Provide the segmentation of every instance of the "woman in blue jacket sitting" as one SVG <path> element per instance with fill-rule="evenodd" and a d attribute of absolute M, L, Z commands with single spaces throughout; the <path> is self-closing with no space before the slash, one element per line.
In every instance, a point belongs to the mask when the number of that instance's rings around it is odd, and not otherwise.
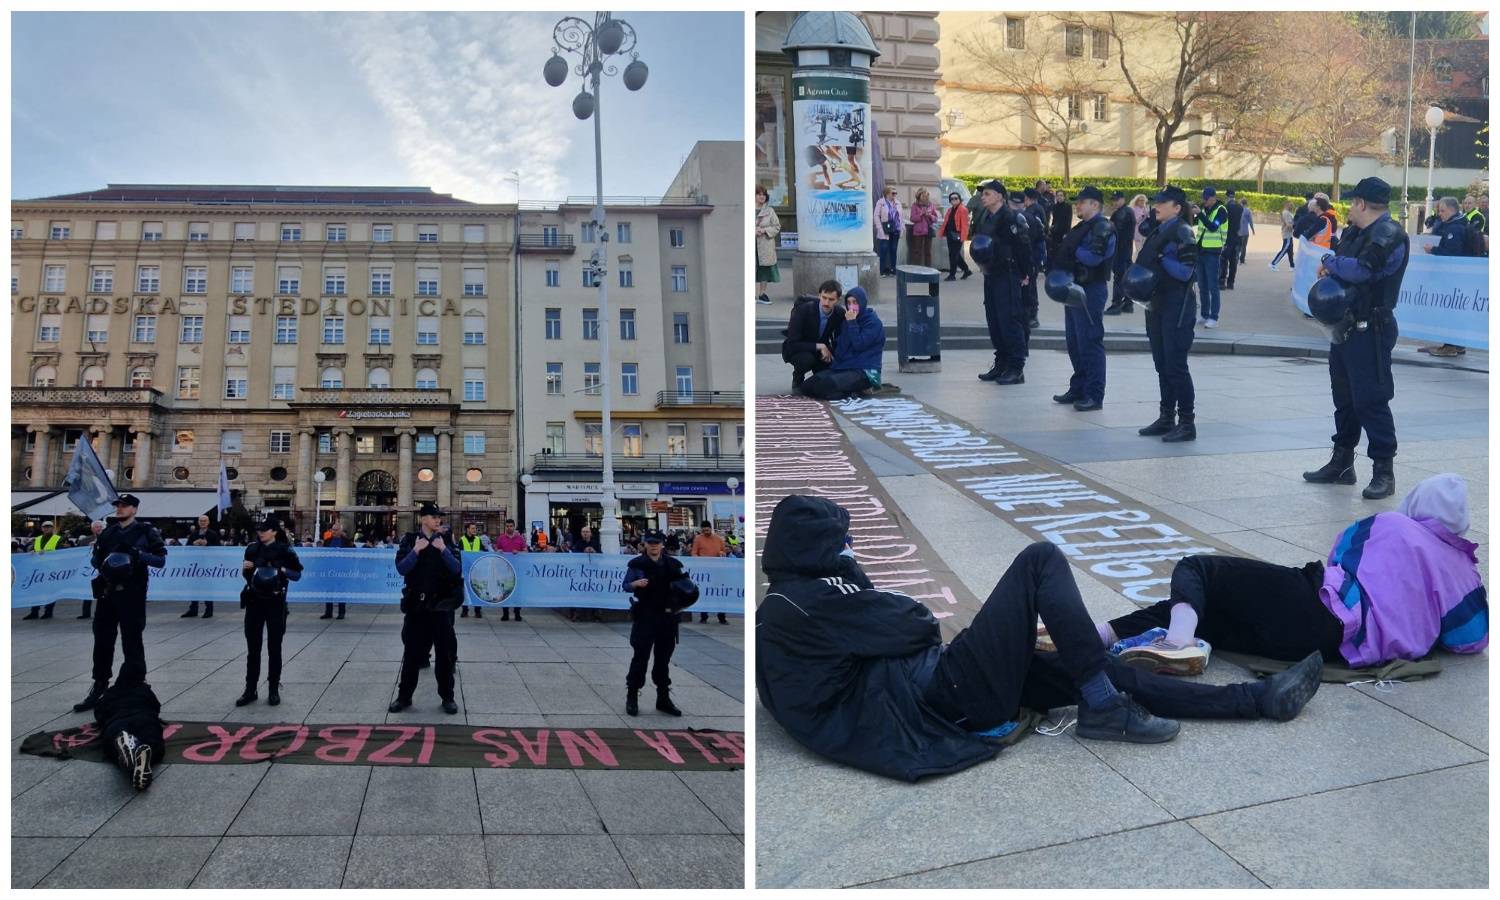
<path fill-rule="evenodd" d="M 845 294 L 843 306 L 845 322 L 835 349 L 834 359 L 829 367 L 803 382 L 798 391 L 806 396 L 827 400 L 838 400 L 854 395 L 867 395 L 881 385 L 881 368 L 885 339 L 884 324 L 868 303 L 866 292 L 861 287 L 854 287 Z"/>

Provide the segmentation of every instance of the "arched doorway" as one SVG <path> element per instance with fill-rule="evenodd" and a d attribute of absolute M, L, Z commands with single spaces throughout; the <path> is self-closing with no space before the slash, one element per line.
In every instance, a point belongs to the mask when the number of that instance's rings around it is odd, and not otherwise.
<path fill-rule="evenodd" d="M 355 514 L 355 533 L 363 535 L 372 540 L 379 540 L 397 527 L 395 507 L 397 500 L 397 483 L 394 475 L 382 469 L 372 469 L 362 474 L 357 480 L 355 504 L 362 509 Z"/>

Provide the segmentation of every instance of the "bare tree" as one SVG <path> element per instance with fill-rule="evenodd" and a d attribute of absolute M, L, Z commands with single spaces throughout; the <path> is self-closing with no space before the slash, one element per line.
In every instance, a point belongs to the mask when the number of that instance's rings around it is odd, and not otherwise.
<path fill-rule="evenodd" d="M 1133 96 L 1153 120 L 1158 184 L 1165 185 L 1167 164 L 1172 145 L 1200 136 L 1210 136 L 1218 129 L 1232 127 L 1245 110 L 1245 98 L 1235 91 L 1236 80 L 1227 76 L 1269 47 L 1274 33 L 1265 13 L 1227 12 L 1178 12 L 1170 13 L 1128 14 L 1109 13 L 1110 29 L 1119 49 L 1120 70 Z M 1158 45 L 1166 41 L 1165 50 L 1154 57 L 1144 50 L 1147 44 Z M 1199 119 L 1196 128 L 1187 123 L 1190 118 Z M 1169 27 L 1163 27 L 1163 19 L 1169 19 Z"/>
<path fill-rule="evenodd" d="M 1003 29 L 986 29 L 958 36 L 956 43 L 965 56 L 949 66 L 958 67 L 959 80 L 978 79 L 975 92 L 983 109 L 976 118 L 983 123 L 1004 125 L 1020 140 L 1024 140 L 1017 122 L 1031 121 L 1063 155 L 1064 185 L 1071 188 L 1071 155 L 1077 137 L 1088 132 L 1089 110 L 1097 95 L 1108 91 L 1098 60 L 1092 60 L 1087 46 L 1080 45 L 1080 53 L 1070 56 L 1065 42 L 1048 40 L 1048 32 L 1064 34 L 1068 26 L 1080 28 L 1087 37 L 1088 27 L 1075 18 L 1043 14 L 1034 19 L 1042 24 L 1041 34 L 1027 34 L 1024 48 L 1006 48 Z"/>
<path fill-rule="evenodd" d="M 1269 54 L 1257 54 L 1229 74 L 1229 88 L 1237 94 L 1239 113 L 1232 128 L 1227 129 L 1223 138 L 1225 147 L 1250 154 L 1257 159 L 1256 192 L 1264 192 L 1265 171 L 1272 157 L 1292 151 L 1291 141 L 1296 128 L 1306 117 L 1313 106 L 1314 94 L 1300 74 L 1297 66 L 1287 64 L 1286 58 Z M 1282 21 L 1290 26 L 1290 17 Z"/>

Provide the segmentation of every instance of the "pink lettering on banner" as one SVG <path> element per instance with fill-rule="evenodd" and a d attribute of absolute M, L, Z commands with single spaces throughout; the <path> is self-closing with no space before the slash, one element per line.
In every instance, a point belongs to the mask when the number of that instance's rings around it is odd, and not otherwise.
<path fill-rule="evenodd" d="M 426 765 L 430 764 L 435 746 L 436 730 L 434 726 L 425 726 L 423 730 L 423 741 L 421 750 L 418 757 L 418 764 L 422 765 Z"/>
<path fill-rule="evenodd" d="M 744 761 L 744 752 L 743 735 L 736 733 L 710 732 L 703 735 L 710 743 L 722 751 L 729 751 L 726 755 L 721 756 L 719 762 L 727 766 L 743 765 Z"/>
<path fill-rule="evenodd" d="M 79 728 L 53 734 L 53 748 L 59 751 L 78 748 L 92 743 L 99 738 L 100 734 L 96 723 L 90 722 Z"/>
<path fill-rule="evenodd" d="M 498 753 L 484 753 L 485 760 L 490 763 L 490 768 L 510 768 L 513 763 L 519 761 L 520 755 L 516 749 L 500 741 L 506 736 L 506 731 L 501 729 L 481 729 L 473 733 L 472 737 L 475 741 L 495 749 Z"/>
<path fill-rule="evenodd" d="M 679 737 L 687 742 L 703 756 L 709 763 L 718 763 L 719 759 L 700 743 L 692 732 L 688 731 L 673 731 L 668 734 Z"/>
<path fill-rule="evenodd" d="M 207 730 L 216 739 L 186 747 L 181 754 L 184 759 L 191 762 L 206 763 L 218 763 L 224 759 L 237 742 L 249 735 L 255 730 L 255 726 L 249 725 L 240 728 L 231 733 L 218 725 L 208 725 Z"/>
<path fill-rule="evenodd" d="M 249 761 L 256 762 L 293 753 L 303 745 L 309 735 L 309 728 L 304 725 L 276 725 L 263 730 L 247 741 L 240 751 L 240 758 Z M 259 752 L 258 743 L 277 733 L 291 734 L 293 739 L 287 746 L 270 753 Z"/>
<path fill-rule="evenodd" d="M 558 739 L 571 765 L 577 768 L 584 767 L 584 762 L 581 751 L 585 752 L 597 762 L 609 768 L 617 768 L 619 764 L 611 749 L 593 730 L 584 730 L 582 737 L 576 731 L 559 729 L 557 733 Z"/>
<path fill-rule="evenodd" d="M 534 765 L 538 767 L 546 767 L 548 760 L 548 749 L 550 733 L 548 729 L 541 729 L 536 732 L 536 742 L 529 741 L 521 730 L 512 730 L 512 736 L 517 742 Z"/>
<path fill-rule="evenodd" d="M 670 763 L 678 765 L 684 764 L 684 759 L 673 745 L 669 736 L 665 733 L 659 731 L 648 733 L 637 729 L 634 733 L 644 742 Z"/>
<path fill-rule="evenodd" d="M 318 736 L 326 744 L 315 749 L 315 756 L 324 762 L 348 764 L 355 762 L 363 751 L 372 734 L 373 726 L 365 725 L 352 725 L 348 726 L 329 726 L 320 730 Z M 342 733 L 349 733 L 348 737 L 341 737 Z"/>
<path fill-rule="evenodd" d="M 179 723 L 172 723 L 165 726 L 163 730 L 163 739 L 164 743 L 172 738 L 183 726 Z"/>
<path fill-rule="evenodd" d="M 410 740 L 418 735 L 422 731 L 422 726 L 384 726 L 378 728 L 379 731 L 396 731 L 398 736 L 392 741 L 383 747 L 371 753 L 368 758 L 368 762 L 372 764 L 393 765 L 409 765 L 417 762 L 416 757 L 394 756 L 395 751 L 401 748 Z"/>

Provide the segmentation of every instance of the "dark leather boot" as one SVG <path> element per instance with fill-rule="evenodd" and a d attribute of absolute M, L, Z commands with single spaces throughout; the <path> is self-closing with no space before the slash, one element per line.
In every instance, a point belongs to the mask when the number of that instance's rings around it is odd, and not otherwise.
<path fill-rule="evenodd" d="M 108 686 L 106 682 L 97 682 L 92 685 L 90 690 L 84 699 L 73 706 L 74 712 L 83 712 L 94 708 L 102 695 Z"/>
<path fill-rule="evenodd" d="M 993 381 L 1001 375 L 1003 371 L 1002 367 L 997 361 L 989 370 L 978 375 L 979 379 L 985 381 Z"/>
<path fill-rule="evenodd" d="M 1025 380 L 1023 370 L 1008 369 L 994 379 L 994 383 L 998 385 L 1013 385 L 1024 384 Z"/>
<path fill-rule="evenodd" d="M 679 716 L 683 715 L 682 711 L 674 705 L 670 698 L 670 693 L 668 688 L 658 688 L 657 695 L 656 709 L 669 715 L 674 716 Z"/>
<path fill-rule="evenodd" d="M 276 706 L 280 704 L 279 683 L 271 682 L 268 688 L 268 704 L 271 706 Z"/>
<path fill-rule="evenodd" d="M 625 708 L 628 715 L 635 716 L 639 716 L 639 706 L 638 699 L 639 691 L 635 689 L 628 689 Z"/>
<path fill-rule="evenodd" d="M 1052 396 L 1053 402 L 1060 404 L 1072 404 L 1084 398 L 1084 395 L 1074 392 L 1071 388 L 1061 394 Z"/>
<path fill-rule="evenodd" d="M 1196 431 L 1193 415 L 1184 414 L 1179 416 L 1179 422 L 1174 428 L 1162 437 L 1163 442 L 1171 443 L 1192 441 L 1196 439 Z"/>
<path fill-rule="evenodd" d="M 1353 466 L 1354 460 L 1354 449 L 1334 446 L 1330 461 L 1319 469 L 1302 473 L 1303 479 L 1311 483 L 1352 485 L 1356 483 L 1356 477 Z"/>
<path fill-rule="evenodd" d="M 248 704 L 256 700 L 258 696 L 255 684 L 247 684 L 243 694 L 234 701 L 237 708 Z"/>
<path fill-rule="evenodd" d="M 1380 499 L 1391 496 L 1395 489 L 1395 482 L 1393 468 L 1393 459 L 1372 459 L 1373 475 L 1369 484 L 1362 492 L 1362 496 L 1366 499 Z"/>
<path fill-rule="evenodd" d="M 1175 413 L 1168 411 L 1162 411 L 1156 421 L 1138 430 L 1138 434 L 1142 436 L 1159 436 L 1167 434 L 1175 428 L 1176 424 Z"/>

